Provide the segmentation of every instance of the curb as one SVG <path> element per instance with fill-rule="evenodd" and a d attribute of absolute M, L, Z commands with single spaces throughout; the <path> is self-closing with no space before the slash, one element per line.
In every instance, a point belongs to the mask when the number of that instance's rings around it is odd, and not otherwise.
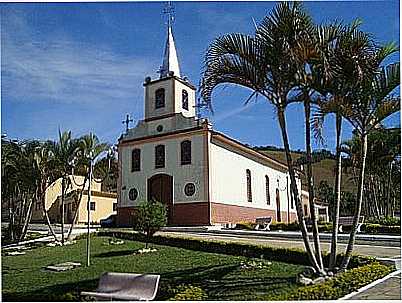
<path fill-rule="evenodd" d="M 395 271 L 382 278 L 372 282 L 369 284 L 343 297 L 338 299 L 339 300 L 347 300 L 360 293 L 375 286 L 376 285 L 381 283 L 397 275 L 401 274 L 401 270 L 396 270 L 398 271 Z"/>

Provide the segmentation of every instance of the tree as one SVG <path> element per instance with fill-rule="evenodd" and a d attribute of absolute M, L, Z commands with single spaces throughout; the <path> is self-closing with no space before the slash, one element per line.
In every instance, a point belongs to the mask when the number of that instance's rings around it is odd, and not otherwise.
<path fill-rule="evenodd" d="M 139 204 L 134 215 L 134 230 L 138 231 L 145 235 L 146 241 L 145 248 L 148 248 L 148 244 L 153 235 L 162 227 L 167 225 L 167 215 L 166 206 L 160 202 L 154 201 L 143 201 L 139 203 Z"/>
<path fill-rule="evenodd" d="M 358 82 L 358 86 L 352 93 L 343 105 L 343 112 L 346 119 L 352 124 L 360 138 L 360 161 L 358 186 L 357 201 L 355 209 L 353 224 L 344 258 L 340 266 L 341 270 L 345 270 L 349 263 L 354 246 L 356 233 L 362 206 L 367 150 L 367 139 L 369 134 L 377 128 L 382 121 L 394 113 L 400 111 L 400 97 L 392 94 L 395 89 L 400 85 L 400 69 L 399 62 L 383 66 L 383 63 L 386 58 L 398 50 L 395 44 L 391 43 L 377 49 L 371 55 L 366 57 L 366 63 L 373 71 L 367 70 L 359 73 L 362 80 Z"/>
<path fill-rule="evenodd" d="M 71 131 L 61 132 L 59 129 L 59 138 L 58 142 L 54 142 L 52 146 L 52 151 L 54 155 L 54 160 L 53 167 L 57 176 L 62 178 L 61 206 L 61 222 L 62 236 L 61 241 L 63 245 L 65 238 L 64 231 L 64 220 L 65 215 L 64 206 L 65 196 L 69 187 L 71 186 L 71 181 L 70 176 L 72 169 L 72 161 L 78 149 L 78 141 L 72 138 Z"/>
<path fill-rule="evenodd" d="M 362 213 L 369 218 L 376 218 L 392 216 L 395 208 L 395 200 L 399 196 L 398 188 L 400 188 L 400 175 L 398 174 L 400 165 L 400 128 L 387 128 L 379 127 L 368 134 L 367 163 L 366 168 L 367 176 L 364 183 L 364 192 L 362 209 Z M 360 151 L 361 142 L 359 136 L 355 133 L 351 139 L 343 143 L 343 151 L 347 154 L 349 162 L 345 163 L 354 169 L 360 165 L 359 160 L 361 158 Z"/>
<path fill-rule="evenodd" d="M 348 114 L 348 112 L 343 112 L 345 100 L 356 88 L 359 82 L 362 81 L 362 75 L 366 70 L 370 71 L 371 65 L 367 66 L 365 58 L 371 54 L 375 48 L 371 36 L 359 30 L 361 22 L 358 18 L 348 26 L 343 27 L 337 31 L 336 38 L 331 41 L 327 46 L 326 50 L 320 58 L 321 64 L 324 68 L 321 72 L 323 76 L 318 86 L 321 91 L 321 95 L 318 101 L 319 108 L 318 112 L 315 116 L 315 125 L 318 136 L 325 116 L 330 113 L 335 113 L 336 147 L 336 163 L 335 194 L 336 198 L 332 211 L 332 220 L 333 224 L 332 228 L 331 249 L 329 267 L 330 271 L 334 269 L 336 262 L 338 230 L 339 226 L 339 217 L 341 201 L 341 177 L 342 169 L 341 146 L 342 116 Z"/>
<path fill-rule="evenodd" d="M 233 84 L 242 86 L 253 91 L 246 103 L 253 97 L 262 96 L 275 107 L 282 136 L 290 180 L 291 195 L 296 203 L 297 216 L 301 229 L 303 241 L 311 264 L 317 272 L 323 272 L 322 262 L 318 262 L 316 257 L 312 250 L 309 242 L 305 219 L 296 182 L 296 174 L 290 151 L 285 114 L 286 107 L 292 101 L 289 96 L 294 88 L 298 83 L 297 73 L 302 69 L 294 59 L 295 58 L 293 50 L 298 48 L 298 43 L 311 28 L 311 21 L 299 2 L 290 3 L 280 3 L 273 10 L 261 23 L 257 28 L 254 36 L 239 34 L 229 34 L 218 38 L 213 41 L 206 52 L 204 69 L 200 87 L 202 99 L 211 106 L 212 102 L 212 93 L 217 86 L 223 84 Z"/>
<path fill-rule="evenodd" d="M 75 160 L 74 166 L 81 171 L 84 175 L 84 180 L 82 184 L 76 184 L 80 189 L 78 195 L 75 196 L 75 203 L 76 207 L 74 212 L 73 219 L 70 226 L 67 237 L 68 241 L 70 239 L 72 232 L 74 226 L 78 216 L 79 204 L 81 201 L 82 197 L 85 187 L 89 188 L 87 182 L 90 178 L 89 174 L 90 172 L 90 161 L 94 161 L 100 154 L 106 151 L 109 147 L 109 145 L 105 143 L 100 143 L 98 138 L 94 133 L 90 133 L 83 136 L 78 139 L 77 146 L 73 159 Z M 75 182 L 73 173 L 72 181 Z"/>

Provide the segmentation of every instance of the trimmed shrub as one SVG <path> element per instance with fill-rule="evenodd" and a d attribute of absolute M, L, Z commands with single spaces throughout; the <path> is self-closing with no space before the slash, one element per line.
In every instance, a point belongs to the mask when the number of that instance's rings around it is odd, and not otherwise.
<path fill-rule="evenodd" d="M 157 235 L 157 236 L 152 237 L 150 241 L 155 244 L 177 247 L 191 250 L 225 254 L 231 255 L 242 256 L 265 259 L 272 261 L 275 261 L 310 266 L 307 254 L 304 250 L 295 248 L 286 248 L 266 246 L 245 243 L 227 242 L 212 240 L 204 240 L 193 238 L 179 238 L 168 236 Z M 145 242 L 145 238 L 144 235 L 138 233 L 101 231 L 97 234 L 100 236 L 113 236 L 119 238 L 130 240 Z M 352 268 L 371 262 L 375 259 L 369 257 L 352 255 L 349 266 Z M 324 264 L 329 264 L 329 253 L 323 252 Z M 338 255 L 337 262 L 342 260 L 342 255 Z"/>
<path fill-rule="evenodd" d="M 256 225 L 257 225 L 256 223 L 244 221 L 245 222 L 242 222 L 236 223 L 236 228 L 234 229 L 247 230 L 255 230 Z"/>
<path fill-rule="evenodd" d="M 386 218 L 370 219 L 365 222 L 367 223 L 378 224 L 388 226 L 399 226 L 401 225 L 401 221 L 400 218 L 388 217 L 384 217 Z"/>
<path fill-rule="evenodd" d="M 401 232 L 401 227 L 399 226 L 393 226 L 383 225 L 371 223 L 364 223 L 362 227 L 362 231 L 369 234 L 395 234 L 399 235 Z"/>
<path fill-rule="evenodd" d="M 373 263 L 349 270 L 343 273 L 337 275 L 331 279 L 319 284 L 301 287 L 292 292 L 284 294 L 277 298 L 273 299 L 277 300 L 334 300 L 346 295 L 370 283 L 375 280 L 379 279 L 392 272 L 393 267 L 383 265 L 377 262 L 373 262 Z M 267 299 L 272 300 L 273 298 L 267 298 Z"/>

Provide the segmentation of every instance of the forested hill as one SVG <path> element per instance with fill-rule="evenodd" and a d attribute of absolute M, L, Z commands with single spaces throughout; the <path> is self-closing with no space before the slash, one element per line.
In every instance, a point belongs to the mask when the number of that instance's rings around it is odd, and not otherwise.
<path fill-rule="evenodd" d="M 313 173 L 314 183 L 317 188 L 321 181 L 327 181 L 329 186 L 333 187 L 335 183 L 335 171 L 336 163 L 334 154 L 327 150 L 319 150 L 313 152 L 312 156 L 313 160 Z M 286 164 L 286 159 L 284 150 L 282 149 L 270 146 L 260 146 L 253 148 L 259 151 L 266 154 L 270 157 L 285 164 Z M 342 191 L 356 192 L 356 187 L 352 178 L 352 174 L 350 168 L 346 173 L 344 169 L 342 172 Z M 305 158 L 305 152 L 298 150 L 300 151 L 291 151 L 293 161 L 296 161 L 296 163 L 303 163 Z M 303 189 L 306 189 L 305 180 L 303 180 Z"/>

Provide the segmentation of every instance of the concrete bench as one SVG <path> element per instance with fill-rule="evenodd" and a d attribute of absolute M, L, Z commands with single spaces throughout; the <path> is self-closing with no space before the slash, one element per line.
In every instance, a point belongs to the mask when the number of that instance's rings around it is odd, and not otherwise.
<path fill-rule="evenodd" d="M 339 217 L 339 232 L 343 232 L 342 227 L 343 226 L 352 226 L 353 224 L 353 216 L 348 216 L 350 217 Z M 364 216 L 360 216 L 359 219 L 357 227 L 357 232 L 361 232 L 361 226 L 363 225 L 364 221 Z"/>
<path fill-rule="evenodd" d="M 96 299 L 118 300 L 141 301 L 149 301 L 154 299 L 156 295 L 159 283 L 160 275 L 133 274 L 129 273 L 121 273 L 107 272 L 102 274 L 99 281 L 98 287 L 95 292 L 81 292 L 81 296 L 88 296 L 93 297 Z"/>
<path fill-rule="evenodd" d="M 272 217 L 258 217 L 257 216 L 256 221 L 257 226 L 256 224 L 255 230 L 270 230 L 270 226 L 272 222 Z M 261 226 L 262 228 L 259 227 Z"/>

